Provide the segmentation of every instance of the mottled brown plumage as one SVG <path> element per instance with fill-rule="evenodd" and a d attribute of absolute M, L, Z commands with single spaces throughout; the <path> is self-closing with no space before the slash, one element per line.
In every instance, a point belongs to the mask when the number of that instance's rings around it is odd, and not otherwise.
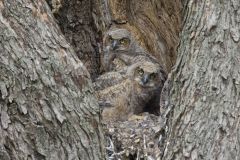
<path fill-rule="evenodd" d="M 106 121 L 127 120 L 128 117 L 133 114 L 137 114 L 143 112 L 146 105 L 153 97 L 159 97 L 160 95 L 156 96 L 156 94 L 159 94 L 165 80 L 166 76 L 160 65 L 158 63 L 154 63 L 150 61 L 146 61 L 142 62 L 136 63 L 117 72 L 109 72 L 99 77 L 95 83 L 96 95 L 99 101 L 99 103 L 103 110 L 102 115 L 103 119 Z M 104 83 L 104 87 L 98 87 L 103 86 Z"/>
<path fill-rule="evenodd" d="M 107 71 L 119 70 L 123 67 L 131 65 L 134 63 L 134 59 L 138 56 L 143 56 L 150 57 L 150 55 L 139 45 L 130 32 L 126 29 L 119 28 L 115 28 L 113 27 L 107 32 L 106 33 L 103 39 L 103 47 L 104 53 L 103 51 L 102 65 L 104 69 L 107 73 Z"/>

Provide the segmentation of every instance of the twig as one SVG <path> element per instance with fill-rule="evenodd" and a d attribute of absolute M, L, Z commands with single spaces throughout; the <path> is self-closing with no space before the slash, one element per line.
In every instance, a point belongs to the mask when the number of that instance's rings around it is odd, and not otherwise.
<path fill-rule="evenodd" d="M 146 144 L 146 137 L 144 133 L 143 137 L 144 145 L 144 159 L 147 158 L 148 155 L 147 154 L 146 147 L 147 149 Z"/>
<path fill-rule="evenodd" d="M 137 159 L 135 160 L 139 160 L 139 148 L 137 151 Z"/>

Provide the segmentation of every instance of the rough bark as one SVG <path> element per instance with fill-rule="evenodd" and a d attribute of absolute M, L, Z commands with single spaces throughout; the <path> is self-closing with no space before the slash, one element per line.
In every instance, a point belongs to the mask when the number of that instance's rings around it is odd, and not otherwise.
<path fill-rule="evenodd" d="M 173 109 L 167 114 L 170 115 L 165 132 L 167 136 L 166 144 L 163 159 L 193 159 L 197 160 L 202 159 L 216 159 L 220 160 L 233 159 L 240 159 L 239 127 L 240 89 L 239 46 L 239 15 L 240 1 L 233 0 L 225 1 L 210 0 L 202 1 L 197 1 L 187 0 L 185 4 L 184 24 L 182 33 L 180 37 L 181 40 L 178 52 L 179 55 L 176 66 L 171 75 L 170 82 L 170 96 L 168 109 Z"/>
<path fill-rule="evenodd" d="M 74 54 L 73 50 L 65 40 L 54 20 L 44 0 L 33 1 L 25 0 L 20 1 L 16 0 L 1 0 L 0 5 L 0 90 L 0 159 L 8 160 L 19 159 L 50 159 L 54 160 L 59 159 L 103 159 L 104 155 L 102 130 L 99 124 L 99 108 L 96 100 L 93 94 L 93 90 L 89 74 L 83 65 Z"/>
<path fill-rule="evenodd" d="M 55 17 L 57 20 L 59 25 L 67 40 L 71 45 L 75 51 L 78 57 L 84 64 L 90 73 L 92 79 L 95 79 L 98 74 L 99 76 L 100 70 L 100 61 L 101 43 L 101 39 L 102 35 L 101 28 L 105 28 L 101 25 L 104 25 L 101 18 L 100 11 L 102 5 L 95 0 L 81 0 L 83 1 L 75 0 L 47 0 L 47 1 L 53 12 Z"/>

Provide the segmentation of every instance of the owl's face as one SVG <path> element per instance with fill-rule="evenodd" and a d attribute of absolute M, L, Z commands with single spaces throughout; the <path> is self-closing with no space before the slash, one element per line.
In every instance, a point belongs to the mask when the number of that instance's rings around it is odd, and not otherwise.
<path fill-rule="evenodd" d="M 130 47 L 131 41 L 131 37 L 130 32 L 125 29 L 118 29 L 113 31 L 112 31 L 108 33 L 107 32 L 107 37 L 105 39 L 105 46 L 108 46 L 110 51 L 128 51 Z"/>
<path fill-rule="evenodd" d="M 142 64 L 137 65 L 134 71 L 134 76 L 133 80 L 138 83 L 141 87 L 146 88 L 156 88 L 161 85 L 162 81 L 161 80 L 161 75 L 162 77 L 160 70 L 160 66 L 150 62 L 146 62 Z"/>

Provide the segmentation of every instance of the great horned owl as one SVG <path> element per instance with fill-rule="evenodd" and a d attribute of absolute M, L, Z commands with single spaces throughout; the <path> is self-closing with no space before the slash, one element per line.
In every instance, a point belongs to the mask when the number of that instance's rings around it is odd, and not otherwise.
<path fill-rule="evenodd" d="M 125 120 L 131 115 L 140 113 L 144 111 L 145 107 L 156 107 L 154 106 L 146 106 L 151 99 L 155 97 L 160 97 L 160 92 L 166 78 L 166 75 L 164 71 L 158 63 L 148 62 L 150 61 L 144 61 L 146 62 L 136 63 L 127 68 L 125 74 L 119 74 L 123 76 L 118 76 L 119 83 L 115 84 L 110 84 L 110 85 L 96 91 L 96 95 L 99 101 L 100 105 L 103 108 L 102 115 L 104 121 L 108 121 Z M 118 75 L 117 72 L 106 72 L 106 77 L 109 77 L 109 74 Z M 98 81 L 96 81 L 94 86 L 99 86 Z M 111 75 L 110 80 L 106 78 L 107 82 L 111 81 Z M 102 83 L 103 78 L 101 78 L 100 83 Z M 100 77 L 105 77 L 105 74 L 104 74 Z M 159 105 L 157 109 L 159 110 Z"/>
<path fill-rule="evenodd" d="M 92 85 L 94 85 L 94 89 L 98 91 L 98 90 L 102 90 L 106 88 L 117 84 L 122 82 L 122 81 L 126 80 L 127 77 L 126 72 L 127 72 L 126 68 L 121 69 L 123 70 L 115 71 L 107 72 L 104 74 L 100 76 L 96 79 L 95 80 L 94 84 Z"/>
<path fill-rule="evenodd" d="M 132 59 L 138 55 L 147 55 L 147 52 L 141 47 L 140 46 L 131 34 L 127 29 L 117 28 L 111 28 L 105 35 L 103 39 L 104 53 L 102 60 L 102 64 L 105 71 L 108 71 L 116 69 L 117 70 L 122 68 L 123 67 L 128 66 L 132 64 Z"/>

